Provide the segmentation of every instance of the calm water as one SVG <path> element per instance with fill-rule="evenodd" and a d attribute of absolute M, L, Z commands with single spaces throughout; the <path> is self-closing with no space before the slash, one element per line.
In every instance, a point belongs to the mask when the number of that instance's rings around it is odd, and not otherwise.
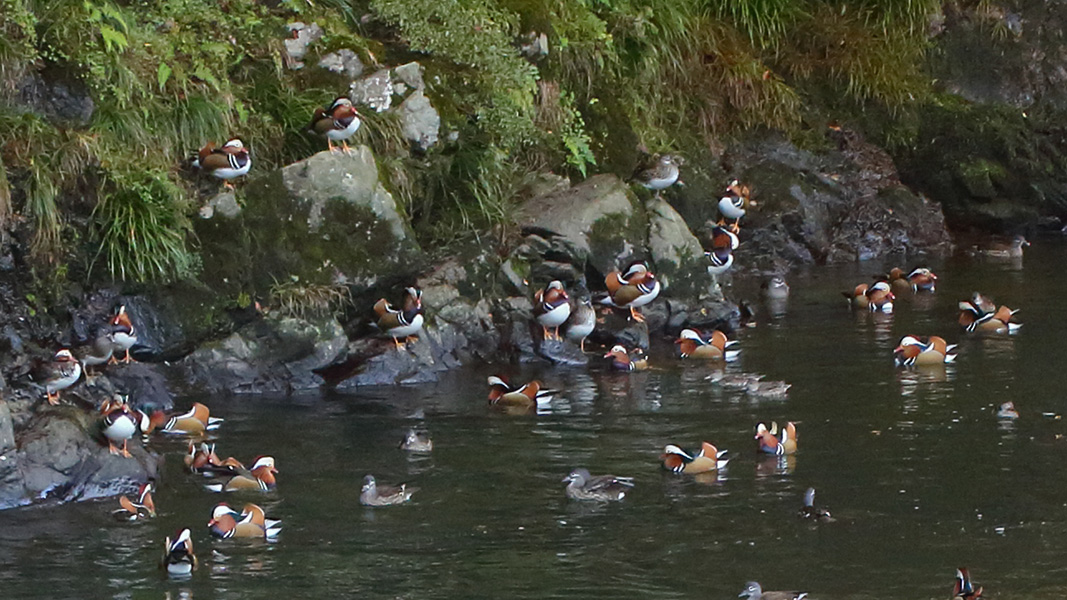
<path fill-rule="evenodd" d="M 370 598 L 733 598 L 751 578 L 771 589 L 808 589 L 814 598 L 947 598 L 956 566 L 970 566 L 974 579 L 997 598 L 1063 598 L 1067 593 L 1067 441 L 1065 398 L 1064 244 L 1044 239 L 1033 246 L 1023 269 L 960 259 L 934 265 L 942 279 L 936 296 L 900 302 L 893 316 L 850 315 L 840 294 L 882 267 L 875 263 L 791 273 L 794 294 L 785 313 L 741 334 L 742 357 L 731 369 L 760 372 L 795 384 L 788 400 L 754 402 L 704 382 L 709 366 L 658 355 L 657 370 L 641 373 L 501 367 L 517 379 L 537 376 L 565 391 L 547 414 L 512 418 L 486 411 L 484 380 L 489 368 L 459 371 L 435 386 L 381 389 L 330 397 L 205 399 L 226 422 L 217 437 L 219 452 L 249 461 L 257 454 L 274 454 L 279 468 L 279 491 L 264 495 L 216 495 L 201 489 L 202 478 L 181 472 L 181 440 L 153 441 L 167 456 L 165 477 L 155 498 L 161 516 L 145 524 L 118 524 L 111 520 L 112 501 L 0 512 L 0 596 L 23 598 L 232 598 L 364 596 Z M 233 504 L 255 500 L 285 524 L 277 543 L 209 540 L 206 528 L 212 506 L 223 499 Z M 956 303 L 976 288 L 1017 309 L 1025 325 L 1017 336 L 985 339 L 963 337 L 955 323 Z M 728 472 L 704 482 L 659 471 L 656 457 L 666 442 L 695 445 L 704 438 L 734 453 Z M 575 466 L 635 477 L 638 485 L 623 503 L 606 507 L 567 502 L 560 480 Z M 940 372 L 894 369 L 889 350 L 906 333 L 941 335 L 962 345 L 958 364 Z M 202 566 L 188 582 L 166 581 L 156 568 L 164 536 L 190 526 Z M 801 451 L 787 463 L 759 461 L 754 451 L 753 426 L 760 420 L 797 421 Z M 360 479 L 368 472 L 385 482 L 408 481 L 421 488 L 410 505 L 371 510 L 358 505 Z M 810 485 L 839 521 L 814 527 L 794 517 L 803 491 Z M 430 431 L 437 448 L 430 458 L 413 459 L 396 447 L 408 426 L 419 423 Z M 1014 399 L 1023 416 L 1013 425 L 999 424 L 993 415 L 996 404 Z M 730 296 L 754 296 L 755 282 L 738 282 Z M 408 418 L 418 408 L 426 409 L 424 421 Z"/>

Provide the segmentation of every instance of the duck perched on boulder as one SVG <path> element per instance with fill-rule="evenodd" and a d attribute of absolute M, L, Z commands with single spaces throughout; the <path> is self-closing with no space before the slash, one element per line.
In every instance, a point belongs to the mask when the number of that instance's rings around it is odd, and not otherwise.
<path fill-rule="evenodd" d="M 537 291 L 534 296 L 534 306 L 533 310 L 535 318 L 543 330 L 543 339 L 550 339 L 548 328 L 554 329 L 553 339 L 561 339 L 559 332 L 560 326 L 567 320 L 571 313 L 571 308 L 568 295 L 562 283 L 556 279 L 549 283 L 546 289 Z"/>
<path fill-rule="evenodd" d="M 424 321 L 421 301 L 422 297 L 422 291 L 415 287 L 406 287 L 401 311 L 394 308 L 385 298 L 381 298 L 374 306 L 374 310 L 377 316 L 376 326 L 386 334 L 392 337 L 398 351 L 403 350 L 410 337 L 416 336 L 422 329 Z M 400 338 L 406 338 L 403 345 L 399 340 Z"/>
<path fill-rule="evenodd" d="M 729 227 L 735 232 L 739 231 L 739 223 L 741 218 L 745 216 L 748 207 L 757 205 L 755 201 L 751 200 L 748 186 L 743 185 L 736 179 L 732 179 L 728 184 L 724 193 L 718 203 L 718 210 L 722 217 L 719 224 L 725 226 L 725 219 L 733 219 L 734 223 Z"/>
<path fill-rule="evenodd" d="M 644 168 L 639 168 L 632 179 L 647 189 L 652 190 L 657 198 L 664 189 L 676 184 L 681 184 L 679 167 L 683 165 L 685 161 L 680 157 L 670 154 L 654 155 L 651 166 Z"/>
<path fill-rule="evenodd" d="M 231 138 L 222 147 L 217 147 L 214 143 L 210 142 L 200 149 L 192 164 L 203 173 L 211 175 L 222 180 L 225 187 L 232 189 L 234 187 L 229 181 L 245 175 L 249 172 L 252 162 L 248 151 L 241 140 L 237 138 Z"/>
<path fill-rule="evenodd" d="M 645 319 L 636 309 L 650 303 L 657 297 L 661 290 L 660 283 L 644 262 L 637 261 L 631 264 L 625 272 L 616 270 L 609 273 L 605 279 L 605 285 L 608 291 L 607 297 L 601 300 L 601 304 L 609 305 L 618 308 L 630 309 L 632 319 L 641 323 Z"/>
<path fill-rule="evenodd" d="M 328 106 L 324 108 L 317 108 L 308 127 L 309 131 L 325 137 L 328 143 L 328 149 L 331 153 L 337 151 L 333 143 L 337 141 L 341 142 L 343 152 L 348 153 L 350 149 L 347 142 L 359 129 L 362 122 L 354 105 L 350 99 L 340 95 Z"/>

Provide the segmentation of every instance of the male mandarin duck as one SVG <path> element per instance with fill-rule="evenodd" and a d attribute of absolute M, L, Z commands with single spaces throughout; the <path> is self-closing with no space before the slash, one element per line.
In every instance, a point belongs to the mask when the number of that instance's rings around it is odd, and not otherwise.
<path fill-rule="evenodd" d="M 126 495 L 121 496 L 119 500 L 120 509 L 113 511 L 112 515 L 116 518 L 122 521 L 134 521 L 144 519 L 152 518 L 156 516 L 156 512 L 152 495 L 152 483 L 146 482 L 139 487 L 137 501 L 130 500 Z"/>
<path fill-rule="evenodd" d="M 909 335 L 902 338 L 894 351 L 894 359 L 897 366 L 929 365 L 934 364 L 945 364 L 954 362 L 957 356 L 957 344 L 949 344 L 942 338 L 938 336 L 931 336 L 925 339 Z"/>
<path fill-rule="evenodd" d="M 232 477 L 224 484 L 214 484 L 206 485 L 205 488 L 213 492 L 229 492 L 246 490 L 269 491 L 276 489 L 276 475 L 278 471 L 275 467 L 274 457 L 264 456 L 256 459 L 250 471 L 240 473 Z"/>
<path fill-rule="evenodd" d="M 718 204 L 718 208 L 722 218 L 719 224 L 725 226 L 725 219 L 732 219 L 735 221 L 731 228 L 734 232 L 739 231 L 739 221 L 746 213 L 747 207 L 756 205 L 756 202 L 750 199 L 750 192 L 748 187 L 741 185 L 737 179 L 733 179 L 728 184 L 725 192 Z"/>
<path fill-rule="evenodd" d="M 772 422 L 772 426 L 769 430 L 763 423 L 759 423 L 757 427 L 757 432 L 755 437 L 759 442 L 758 450 L 762 453 L 776 455 L 785 455 L 794 454 L 797 449 L 797 437 L 795 423 L 789 422 L 782 429 L 778 438 L 777 424 Z"/>
<path fill-rule="evenodd" d="M 891 313 L 893 310 L 893 303 L 895 297 L 890 288 L 890 284 L 885 281 L 878 281 L 872 285 L 866 290 L 867 304 L 868 309 L 873 312 L 880 312 Z"/>
<path fill-rule="evenodd" d="M 561 282 L 553 279 L 545 290 L 538 290 L 534 296 L 534 314 L 537 321 L 543 328 L 543 339 L 549 339 L 548 328 L 554 328 L 554 339 L 561 339 L 559 333 L 559 327 L 567 320 L 571 313 L 569 298 Z"/>
<path fill-rule="evenodd" d="M 956 574 L 956 579 L 953 591 L 953 598 L 960 598 L 966 600 L 972 600 L 981 598 L 983 591 L 983 587 L 974 588 L 967 568 L 962 567 L 957 569 Z"/>
<path fill-rule="evenodd" d="M 724 273 L 731 268 L 734 261 L 733 251 L 739 247 L 739 238 L 734 232 L 722 226 L 718 225 L 712 229 L 712 249 L 704 254 L 711 264 L 707 268 L 708 274 L 717 275 Z"/>
<path fill-rule="evenodd" d="M 761 285 L 761 295 L 769 300 L 784 300 L 788 298 L 790 291 L 789 286 L 785 279 L 782 275 L 775 275 L 768 280 L 764 281 Z"/>
<path fill-rule="evenodd" d="M 209 143 L 199 150 L 196 158 L 193 162 L 193 166 L 223 181 L 224 185 L 229 188 L 233 187 L 229 180 L 245 175 L 249 172 L 252 161 L 249 153 L 240 139 L 232 138 L 221 147 L 216 147 L 214 143 Z"/>
<path fill-rule="evenodd" d="M 378 507 L 406 503 L 418 489 L 404 484 L 397 486 L 378 485 L 373 475 L 366 475 L 361 490 L 360 503 L 366 506 L 373 506 Z"/>
<path fill-rule="evenodd" d="M 131 457 L 127 448 L 128 440 L 138 434 L 147 432 L 151 427 L 149 417 L 139 410 L 130 409 L 126 396 L 118 396 L 117 400 L 104 403 L 103 433 L 108 442 L 110 454 L 120 454 L 125 457 Z M 117 449 L 115 445 L 121 441 L 122 449 Z"/>
<path fill-rule="evenodd" d="M 417 453 L 430 453 L 433 449 L 433 443 L 428 434 L 424 432 L 417 431 L 413 428 L 410 428 L 404 439 L 399 445 L 400 449 L 410 452 Z"/>
<path fill-rule="evenodd" d="M 968 332 L 978 331 L 990 333 L 1013 333 L 1023 325 L 1013 321 L 1014 316 L 1019 310 L 1013 310 L 1003 305 L 998 308 L 988 298 L 975 291 L 970 302 L 965 301 L 959 302 L 960 315 L 958 321 Z"/>
<path fill-rule="evenodd" d="M 531 410 L 539 406 L 547 405 L 551 400 L 555 390 L 543 389 L 540 381 L 535 380 L 518 387 L 511 386 L 504 377 L 490 376 L 486 379 L 490 387 L 488 401 L 491 406 L 503 408 L 513 408 Z"/>
<path fill-rule="evenodd" d="M 678 338 L 673 342 L 678 346 L 680 358 L 708 358 L 718 360 L 733 361 L 738 357 L 740 350 L 729 349 L 738 342 L 735 340 L 728 340 L 725 334 L 718 330 L 713 330 L 709 333 L 702 333 L 693 329 L 683 329 Z"/>
<path fill-rule="evenodd" d="M 59 393 L 75 385 L 82 376 L 82 366 L 69 349 L 61 349 L 54 356 L 51 362 L 44 365 L 45 375 L 45 386 L 48 402 L 53 405 L 59 405 Z"/>
<path fill-rule="evenodd" d="M 253 538 L 269 540 L 274 540 L 281 531 L 280 521 L 266 518 L 263 509 L 257 505 L 249 503 L 245 505 L 240 513 L 233 509 L 227 503 L 219 503 L 213 510 L 212 517 L 207 526 L 212 536 L 222 539 L 239 538 Z"/>
<path fill-rule="evenodd" d="M 565 325 L 565 334 L 566 338 L 572 341 L 578 341 L 580 349 L 584 353 L 584 343 L 586 339 L 596 327 L 596 313 L 589 298 L 582 298 L 575 306 L 571 312 L 571 314 Z"/>
<path fill-rule="evenodd" d="M 1023 248 L 1031 245 L 1023 235 L 1016 235 L 1009 243 L 992 243 L 985 247 L 977 250 L 977 253 L 983 256 L 994 259 L 1011 259 L 1015 260 L 1023 258 L 1024 252 Z"/>
<path fill-rule="evenodd" d="M 703 441 L 699 451 L 685 450 L 674 444 L 665 445 L 664 452 L 661 456 L 663 467 L 667 470 L 675 473 L 698 474 L 717 470 L 726 467 L 730 459 L 724 457 L 728 450 L 719 450 L 711 443 Z"/>
<path fill-rule="evenodd" d="M 792 384 L 781 381 L 761 381 L 757 379 L 750 379 L 745 386 L 745 393 L 756 398 L 771 399 L 781 399 L 786 397 Z"/>
<path fill-rule="evenodd" d="M 206 475 L 222 476 L 233 475 L 248 469 L 238 460 L 231 456 L 224 460 L 220 459 L 215 450 L 215 444 L 201 443 L 198 448 L 190 439 L 188 448 L 188 452 L 184 458 L 184 462 L 187 470 L 192 473 L 202 473 Z"/>
<path fill-rule="evenodd" d="M 225 420 L 221 418 L 211 417 L 209 407 L 196 401 L 190 410 L 184 413 L 170 416 L 162 411 L 155 411 L 150 417 L 150 424 L 146 434 L 157 429 L 163 433 L 174 434 L 202 435 L 206 432 L 218 429 Z"/>
<path fill-rule="evenodd" d="M 907 282 L 909 283 L 912 291 L 917 292 L 934 292 L 936 289 L 937 275 L 927 267 L 917 267 L 910 272 L 906 277 Z"/>
<path fill-rule="evenodd" d="M 174 541 L 167 537 L 165 543 L 165 551 L 161 561 L 161 566 L 169 575 L 182 577 L 190 575 L 197 566 L 198 562 L 193 550 L 191 539 L 190 530 L 186 529 L 181 530 Z"/>
<path fill-rule="evenodd" d="M 1001 404 L 998 408 L 996 415 L 999 418 L 1013 420 L 1019 418 L 1019 415 L 1013 402 L 1012 401 L 1008 401 Z"/>
<path fill-rule="evenodd" d="M 634 176 L 634 180 L 644 187 L 655 192 L 655 196 L 659 197 L 662 191 L 677 183 L 681 184 L 679 180 L 680 172 L 679 167 L 684 163 L 684 159 L 668 154 L 655 156 L 653 165 L 647 168 L 639 169 Z"/>
<path fill-rule="evenodd" d="M 746 598 L 750 600 L 801 600 L 807 597 L 807 592 L 787 591 L 763 591 L 761 585 L 757 582 L 752 581 L 747 583 L 745 588 L 737 597 Z"/>
<path fill-rule="evenodd" d="M 648 367 L 647 360 L 639 349 L 634 349 L 632 357 L 622 345 L 615 345 L 609 352 L 604 355 L 604 358 L 612 358 L 612 367 L 616 370 L 625 371 L 646 370 Z"/>
<path fill-rule="evenodd" d="M 346 141 L 357 132 L 361 125 L 361 120 L 355 107 L 349 98 L 341 96 L 336 98 L 328 107 L 316 109 L 308 130 L 327 138 L 329 152 L 335 152 L 334 141 L 341 141 L 343 152 L 348 153 L 350 149 Z"/>
<path fill-rule="evenodd" d="M 611 475 L 592 476 L 586 468 L 576 468 L 561 482 L 568 483 L 565 489 L 566 496 L 572 500 L 583 501 L 595 501 L 599 502 L 612 501 L 621 501 L 629 490 L 635 485 L 632 477 L 619 477 Z"/>
<path fill-rule="evenodd" d="M 606 276 L 605 283 L 609 293 L 600 303 L 618 308 L 629 308 L 633 320 L 643 323 L 644 317 L 635 310 L 650 303 L 657 297 L 661 290 L 660 282 L 656 280 L 655 276 L 643 262 L 635 262 L 624 272 L 614 271 Z"/>
<path fill-rule="evenodd" d="M 392 337 L 398 351 L 403 350 L 405 346 L 398 340 L 405 337 L 405 345 L 408 341 L 407 338 L 417 335 L 423 326 L 424 320 L 421 301 L 422 291 L 415 287 L 407 287 L 405 291 L 405 295 L 401 311 L 394 309 L 385 298 L 380 299 L 374 306 L 374 310 L 377 316 L 377 325 L 383 332 Z"/>
<path fill-rule="evenodd" d="M 125 306 L 120 306 L 110 323 L 111 329 L 111 339 L 114 344 L 114 350 L 125 353 L 124 362 L 129 363 L 133 360 L 130 354 L 131 348 L 137 343 L 138 339 L 132 323 L 126 311 Z M 113 355 L 111 361 L 117 362 Z"/>
<path fill-rule="evenodd" d="M 815 520 L 822 522 L 831 522 L 834 520 L 828 510 L 824 508 L 815 506 L 815 488 L 808 488 L 804 495 L 802 507 L 798 511 L 799 518 Z"/>

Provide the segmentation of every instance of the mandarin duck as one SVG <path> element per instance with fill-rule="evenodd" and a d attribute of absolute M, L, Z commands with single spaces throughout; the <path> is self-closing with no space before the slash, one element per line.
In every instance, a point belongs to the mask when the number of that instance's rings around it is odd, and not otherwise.
<path fill-rule="evenodd" d="M 865 293 L 867 300 L 867 308 L 873 312 L 880 312 L 891 313 L 893 310 L 893 303 L 895 297 L 891 290 L 890 285 L 887 281 L 881 280 L 868 287 Z"/>
<path fill-rule="evenodd" d="M 94 337 L 92 343 L 75 348 L 73 353 L 81 364 L 87 377 L 90 377 L 90 368 L 111 363 L 115 348 L 115 343 L 111 331 L 103 331 Z"/>
<path fill-rule="evenodd" d="M 119 498 L 120 508 L 112 512 L 113 517 L 121 521 L 134 521 L 144 519 L 152 518 L 156 516 L 156 512 L 152 495 L 152 490 L 153 486 L 151 482 L 147 482 L 140 485 L 136 502 L 124 495 Z"/>
<path fill-rule="evenodd" d="M 61 349 L 56 353 L 51 361 L 42 366 L 45 373 L 44 383 L 48 402 L 53 405 L 58 405 L 60 392 L 69 388 L 76 384 L 82 375 L 82 365 L 68 349 Z"/>
<path fill-rule="evenodd" d="M 564 490 L 568 498 L 578 501 L 594 501 L 598 502 L 615 501 L 622 501 L 629 489 L 635 485 L 632 477 L 619 477 L 611 475 L 592 476 L 586 468 L 577 468 L 561 481 L 568 484 Z"/>
<path fill-rule="evenodd" d="M 736 222 L 730 228 L 735 232 L 739 231 L 739 221 L 746 213 L 746 209 L 750 206 L 755 206 L 756 202 L 750 199 L 750 191 L 748 187 L 741 185 L 737 179 L 734 179 L 729 182 L 725 191 L 722 197 L 718 203 L 718 208 L 722 218 L 718 224 L 725 225 L 725 219 L 732 219 Z"/>
<path fill-rule="evenodd" d="M 840 292 L 848 301 L 851 308 L 865 309 L 869 308 L 869 301 L 867 293 L 870 286 L 866 283 L 860 283 L 851 292 Z"/>
<path fill-rule="evenodd" d="M 779 456 L 792 454 L 796 452 L 797 448 L 797 438 L 795 424 L 789 421 L 782 429 L 780 433 L 780 439 L 777 434 L 777 424 L 772 422 L 770 430 L 762 423 L 758 424 L 755 439 L 759 441 L 758 451 L 765 454 L 770 454 Z"/>
<path fill-rule="evenodd" d="M 417 431 L 412 427 L 400 444 L 399 448 L 409 452 L 418 453 L 430 453 L 433 449 L 433 443 L 428 434 L 424 432 Z"/>
<path fill-rule="evenodd" d="M 996 414 L 997 418 L 1013 420 L 1019 418 L 1019 415 L 1013 402 L 1011 400 L 1003 403 L 999 406 Z"/>
<path fill-rule="evenodd" d="M 754 581 L 746 583 L 745 589 L 737 597 L 746 598 L 750 600 L 801 600 L 808 596 L 807 592 L 787 591 L 763 591 L 759 583 Z"/>
<path fill-rule="evenodd" d="M 928 268 L 924 267 L 917 267 L 906 276 L 906 280 L 913 292 L 935 292 L 936 288 L 937 277 L 935 273 Z"/>
<path fill-rule="evenodd" d="M 605 278 L 605 284 L 608 290 L 608 295 L 600 303 L 618 308 L 629 308 L 632 317 L 635 321 L 644 322 L 644 317 L 635 310 L 650 303 L 657 297 L 661 290 L 660 282 L 656 280 L 655 276 L 644 262 L 635 262 L 629 266 L 625 272 L 613 271 Z"/>
<path fill-rule="evenodd" d="M 378 485 L 374 476 L 369 474 L 365 476 L 359 499 L 362 505 L 377 507 L 401 504 L 407 502 L 418 489 L 404 484 L 393 486 Z"/>
<path fill-rule="evenodd" d="M 248 490 L 263 491 L 273 491 L 276 487 L 275 475 L 279 472 L 275 467 L 274 457 L 264 456 L 257 458 L 249 471 L 240 473 L 232 477 L 225 484 L 209 484 L 204 487 L 210 491 L 218 493 Z"/>
<path fill-rule="evenodd" d="M 620 345 L 614 345 L 609 352 L 604 355 L 604 358 L 612 358 L 612 365 L 613 369 L 621 371 L 627 371 L 646 370 L 648 366 L 647 360 L 640 349 L 633 349 L 633 357 L 628 353 L 624 346 Z"/>
<path fill-rule="evenodd" d="M 209 408 L 202 403 L 194 402 L 192 408 L 185 413 L 170 415 L 160 410 L 154 412 L 149 418 L 150 422 L 148 430 L 143 433 L 147 434 L 154 430 L 158 430 L 164 433 L 171 434 L 203 435 L 208 431 L 212 431 L 219 428 L 224 420 L 223 418 L 211 417 Z"/>
<path fill-rule="evenodd" d="M 761 295 L 770 300 L 784 300 L 788 298 L 790 291 L 789 286 L 785 279 L 782 275 L 775 275 L 768 280 L 764 281 L 761 285 Z"/>
<path fill-rule="evenodd" d="M 815 488 L 808 488 L 804 495 L 802 507 L 798 511 L 798 516 L 803 519 L 809 519 L 821 522 L 830 522 L 834 521 L 829 511 L 824 508 L 815 506 Z"/>
<path fill-rule="evenodd" d="M 749 386 L 751 382 L 758 382 L 765 376 L 762 374 L 746 373 L 728 374 L 721 371 L 717 371 L 705 377 L 705 379 L 713 383 L 721 385 L 724 389 L 733 390 L 746 390 Z"/>
<path fill-rule="evenodd" d="M 727 450 L 719 450 L 711 443 L 704 441 L 698 451 L 690 450 L 685 450 L 674 444 L 667 444 L 661 457 L 663 468 L 674 473 L 698 474 L 717 470 L 726 467 L 730 459 L 723 457 L 727 454 Z"/>
<path fill-rule="evenodd" d="M 384 297 L 374 305 L 374 310 L 377 316 L 377 326 L 386 334 L 392 337 L 398 351 L 404 350 L 404 345 L 398 340 L 405 337 L 405 345 L 409 337 L 416 336 L 423 326 L 424 320 L 421 301 L 422 291 L 415 287 L 406 287 L 402 310 L 395 310 Z"/>
<path fill-rule="evenodd" d="M 131 321 L 124 305 L 118 308 L 116 315 L 112 318 L 110 323 L 111 329 L 111 339 L 114 344 L 114 350 L 125 353 L 124 362 L 128 364 L 133 360 L 130 353 L 131 348 L 137 343 L 138 339 Z M 113 355 L 110 361 L 117 362 Z"/>
<path fill-rule="evenodd" d="M 677 183 L 682 184 L 679 180 L 680 172 L 679 167 L 684 164 L 684 159 L 668 154 L 654 156 L 653 166 L 646 168 L 640 168 L 632 179 L 647 189 L 654 191 L 657 198 L 663 190 Z"/>
<path fill-rule="evenodd" d="M 678 346 L 680 358 L 705 358 L 717 360 L 734 361 L 741 351 L 730 348 L 738 342 L 735 340 L 728 340 L 726 335 L 718 330 L 713 330 L 709 333 L 702 333 L 694 329 L 683 329 L 674 343 Z"/>
<path fill-rule="evenodd" d="M 904 296 L 913 292 L 911 283 L 907 280 L 907 275 L 900 267 L 895 267 L 883 278 L 890 283 L 891 291 L 897 296 Z M 881 278 L 884 276 L 877 276 Z"/>
<path fill-rule="evenodd" d="M 957 356 L 957 344 L 949 344 L 942 338 L 938 336 L 931 336 L 925 339 L 909 335 L 902 338 L 894 351 L 894 358 L 896 366 L 906 366 L 940 364 L 945 364 L 954 362 Z"/>
<path fill-rule="evenodd" d="M 233 509 L 226 503 L 219 503 L 213 510 L 211 519 L 207 525 L 212 536 L 222 539 L 239 538 L 255 538 L 273 541 L 281 531 L 280 521 L 266 518 L 263 509 L 255 504 L 246 504 L 240 513 Z"/>
<path fill-rule="evenodd" d="M 193 550 L 191 539 L 190 530 L 187 528 L 180 531 L 174 541 L 167 537 L 165 543 L 165 551 L 160 564 L 170 576 L 184 577 L 190 575 L 197 566 L 198 562 Z"/>
<path fill-rule="evenodd" d="M 188 471 L 195 474 L 200 473 L 210 476 L 223 476 L 234 475 L 248 470 L 240 461 L 231 456 L 224 460 L 220 459 L 215 450 L 215 444 L 201 443 L 198 448 L 190 439 L 187 453 L 183 460 Z"/>
<path fill-rule="evenodd" d="M 979 331 L 989 333 L 1014 333 L 1023 325 L 1013 321 L 1014 316 L 1019 310 L 1013 310 L 1004 305 L 997 308 L 990 300 L 978 292 L 974 292 L 971 302 L 963 301 L 959 303 L 960 315 L 958 321 L 968 332 Z"/>
<path fill-rule="evenodd" d="M 781 399 L 787 397 L 788 391 L 793 385 L 782 381 L 761 381 L 757 379 L 750 379 L 747 383 L 745 387 L 746 394 L 755 398 L 772 399 Z"/>
<path fill-rule="evenodd" d="M 486 379 L 490 387 L 488 398 L 490 406 L 526 410 L 531 410 L 537 407 L 549 404 L 556 391 L 549 389 L 542 389 L 542 382 L 535 380 L 518 387 L 511 386 L 504 377 L 496 376 L 490 376 Z"/>
<path fill-rule="evenodd" d="M 584 343 L 586 339 L 596 327 L 596 313 L 589 298 L 584 298 L 578 301 L 572 310 L 569 318 L 565 324 L 565 337 L 572 341 L 578 341 L 581 352 L 585 352 L 584 347 Z"/>
<path fill-rule="evenodd" d="M 1015 260 L 1023 258 L 1024 252 L 1023 248 L 1031 245 L 1023 235 L 1016 235 L 1009 243 L 992 243 L 985 247 L 977 250 L 976 253 L 987 258 Z"/>
<path fill-rule="evenodd" d="M 571 313 L 569 298 L 561 282 L 553 279 L 545 290 L 538 290 L 534 296 L 534 307 L 533 312 L 536 320 L 543 327 L 543 339 L 549 339 L 548 329 L 553 327 L 554 331 L 553 339 L 561 339 L 558 328 L 567 320 Z"/>
<path fill-rule="evenodd" d="M 971 581 L 968 569 L 964 567 L 959 567 L 956 572 L 956 580 L 954 586 L 952 598 L 960 598 L 966 600 L 972 600 L 981 598 L 983 591 L 983 587 L 979 586 L 976 590 Z"/>
<path fill-rule="evenodd" d="M 353 136 L 361 126 L 361 120 L 355 107 L 349 98 L 340 95 L 330 105 L 324 108 L 317 108 L 308 127 L 309 131 L 326 137 L 329 151 L 334 153 L 335 149 L 333 142 L 340 141 L 342 145 L 342 150 L 346 153 L 351 152 L 346 140 Z"/>
<path fill-rule="evenodd" d="M 712 231 L 712 247 L 710 251 L 706 251 L 705 255 L 711 264 L 707 268 L 707 272 L 712 275 L 720 275 L 730 269 L 734 261 L 733 251 L 737 249 L 740 242 L 736 233 L 720 225 L 716 225 Z"/>
<path fill-rule="evenodd" d="M 221 147 L 216 147 L 214 143 L 209 143 L 199 150 L 193 162 L 194 167 L 223 181 L 224 186 L 233 189 L 230 180 L 248 174 L 252 161 L 249 153 L 240 139 L 232 138 Z"/>
<path fill-rule="evenodd" d="M 147 432 L 151 427 L 149 417 L 139 410 L 134 410 L 129 407 L 127 397 L 118 395 L 116 401 L 105 402 L 103 409 L 103 433 L 108 442 L 110 454 L 120 454 L 127 458 L 131 457 L 127 447 L 128 441 L 136 435 Z M 122 449 L 117 449 L 115 445 L 121 441 Z"/>

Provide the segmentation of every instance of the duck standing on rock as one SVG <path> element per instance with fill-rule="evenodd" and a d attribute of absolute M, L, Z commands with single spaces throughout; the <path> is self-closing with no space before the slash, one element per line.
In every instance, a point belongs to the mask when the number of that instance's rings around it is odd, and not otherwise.
<path fill-rule="evenodd" d="M 113 359 L 115 344 L 111 331 L 102 331 L 94 337 L 92 343 L 81 346 L 74 349 L 74 353 L 80 363 L 81 363 L 87 378 L 91 377 L 90 372 L 90 368 L 111 363 Z"/>
<path fill-rule="evenodd" d="M 340 141 L 342 145 L 342 151 L 347 154 L 351 151 L 346 141 L 357 132 L 361 125 L 361 120 L 353 103 L 349 98 L 340 95 L 328 107 L 316 109 L 307 130 L 326 137 L 329 151 L 336 152 L 333 142 Z"/>
<path fill-rule="evenodd" d="M 250 155 L 241 140 L 237 138 L 231 138 L 221 148 L 210 142 L 198 151 L 197 157 L 192 164 L 201 171 L 222 180 L 225 187 L 233 189 L 230 180 L 246 175 L 249 171 L 252 163 Z"/>
<path fill-rule="evenodd" d="M 712 246 L 711 251 L 706 251 L 705 255 L 711 264 L 707 268 L 707 272 L 712 275 L 719 275 L 729 270 L 734 262 L 733 252 L 739 247 L 739 238 L 734 232 L 720 225 L 716 225 L 711 232 Z"/>
<path fill-rule="evenodd" d="M 660 284 L 644 262 L 633 262 L 625 272 L 616 271 L 610 272 L 604 281 L 609 294 L 600 303 L 618 308 L 626 308 L 630 310 L 632 319 L 639 322 L 644 322 L 644 317 L 635 310 L 650 303 L 657 297 L 661 290 Z"/>
<path fill-rule="evenodd" d="M 198 567 L 198 562 L 193 550 L 190 531 L 187 527 L 180 531 L 173 543 L 168 536 L 165 541 L 165 551 L 160 563 L 162 568 L 171 576 L 182 577 L 188 576 Z"/>
<path fill-rule="evenodd" d="M 567 339 L 578 342 L 581 351 L 584 353 L 584 343 L 586 339 L 593 331 L 596 325 L 596 313 L 589 298 L 584 298 L 577 302 L 571 312 L 570 316 L 565 325 L 565 335 Z"/>
<path fill-rule="evenodd" d="M 611 475 L 592 476 L 586 468 L 576 468 L 561 482 L 568 483 L 564 491 L 569 499 L 580 501 L 594 501 L 598 502 L 621 501 L 629 490 L 635 485 L 632 477 L 619 477 Z"/>
<path fill-rule="evenodd" d="M 50 362 L 43 364 L 45 388 L 48 402 L 52 405 L 58 405 L 60 392 L 69 388 L 76 384 L 82 375 L 82 366 L 69 350 L 64 348 L 58 351 Z"/>
<path fill-rule="evenodd" d="M 650 167 L 638 170 L 633 179 L 647 189 L 654 191 L 655 197 L 659 198 L 662 191 L 677 183 L 681 184 L 679 179 L 680 173 L 679 167 L 684 163 L 684 159 L 668 154 L 654 156 L 654 164 Z"/>
<path fill-rule="evenodd" d="M 750 206 L 755 206 L 756 202 L 750 199 L 750 191 L 748 187 L 741 185 L 737 179 L 732 179 L 728 184 L 725 192 L 718 204 L 718 208 L 722 218 L 719 223 L 719 225 L 725 226 L 725 219 L 733 219 L 734 223 L 729 227 L 735 232 L 739 231 L 739 221 L 746 213 L 746 209 Z"/>
<path fill-rule="evenodd" d="M 538 290 L 534 296 L 534 306 L 533 311 L 536 319 L 543 329 L 543 339 L 550 339 L 548 328 L 554 328 L 552 339 L 560 340 L 559 327 L 567 320 L 571 313 L 569 298 L 561 282 L 557 280 L 552 280 L 545 290 Z"/>
<path fill-rule="evenodd" d="M 421 301 L 422 291 L 415 287 L 406 287 L 402 310 L 395 310 L 384 297 L 374 305 L 374 310 L 377 316 L 377 325 L 383 332 L 392 337 L 398 351 L 402 351 L 409 338 L 415 336 L 421 331 L 424 321 Z M 405 338 L 404 344 L 400 343 L 399 338 Z"/>
<path fill-rule="evenodd" d="M 120 454 L 127 459 L 131 457 L 127 447 L 128 441 L 136 435 L 147 431 L 150 427 L 150 421 L 147 415 L 138 410 L 134 410 L 129 407 L 127 396 L 118 396 L 116 400 L 104 404 L 103 433 L 108 441 L 109 450 L 111 454 Z M 120 440 L 122 444 L 122 449 L 118 450 L 115 445 Z"/>
<path fill-rule="evenodd" d="M 128 364 L 133 361 L 130 351 L 138 340 L 135 330 L 124 305 L 119 307 L 110 323 L 111 327 L 110 335 L 114 345 L 114 350 L 124 352 L 125 354 L 124 362 Z M 117 359 L 112 354 L 111 361 L 117 363 Z"/>

